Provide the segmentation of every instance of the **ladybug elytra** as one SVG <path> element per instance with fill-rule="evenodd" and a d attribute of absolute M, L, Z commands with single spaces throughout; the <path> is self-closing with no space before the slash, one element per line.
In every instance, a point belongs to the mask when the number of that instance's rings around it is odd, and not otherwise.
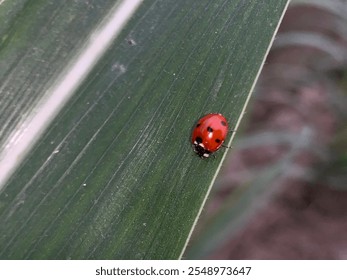
<path fill-rule="evenodd" d="M 228 131 L 228 124 L 226 118 L 222 114 L 218 113 L 210 113 L 201 118 L 197 123 L 193 131 L 191 139 L 194 151 L 202 158 L 208 158 L 210 154 L 216 152 L 222 145 L 227 135 Z"/>

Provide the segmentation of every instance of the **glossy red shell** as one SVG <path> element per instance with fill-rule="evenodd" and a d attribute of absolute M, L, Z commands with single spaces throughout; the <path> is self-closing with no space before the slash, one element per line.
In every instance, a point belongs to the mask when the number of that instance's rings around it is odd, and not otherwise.
<path fill-rule="evenodd" d="M 193 131 L 191 140 L 193 145 L 194 151 L 200 156 L 204 158 L 210 156 L 208 155 L 218 150 L 222 145 L 227 135 L 228 131 L 228 124 L 226 118 L 222 114 L 216 113 L 211 113 L 201 118 L 197 123 Z"/>

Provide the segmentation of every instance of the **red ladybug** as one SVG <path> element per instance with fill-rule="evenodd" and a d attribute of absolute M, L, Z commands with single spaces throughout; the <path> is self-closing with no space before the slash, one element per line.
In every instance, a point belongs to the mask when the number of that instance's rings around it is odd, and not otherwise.
<path fill-rule="evenodd" d="M 192 136 L 192 142 L 194 151 L 202 158 L 208 158 L 210 154 L 217 151 L 222 145 L 227 135 L 228 131 L 228 124 L 226 118 L 222 114 L 216 113 L 210 113 L 201 118 L 197 123 L 193 131 Z"/>

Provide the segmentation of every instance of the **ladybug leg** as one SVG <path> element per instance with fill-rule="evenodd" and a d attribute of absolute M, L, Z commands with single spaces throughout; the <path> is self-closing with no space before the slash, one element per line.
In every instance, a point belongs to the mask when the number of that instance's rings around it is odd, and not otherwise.
<path fill-rule="evenodd" d="M 223 148 L 233 149 L 232 148 L 231 146 L 221 145 Z"/>
<path fill-rule="evenodd" d="M 231 146 L 221 145 L 221 146 L 225 148 L 232 149 L 232 147 Z M 232 133 L 235 133 L 237 131 L 235 130 L 228 130 Z"/>

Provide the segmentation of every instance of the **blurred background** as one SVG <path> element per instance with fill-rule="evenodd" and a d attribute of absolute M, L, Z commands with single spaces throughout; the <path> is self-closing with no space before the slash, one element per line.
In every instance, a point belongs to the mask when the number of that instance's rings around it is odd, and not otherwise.
<path fill-rule="evenodd" d="M 238 129 L 231 151 L 215 184 L 195 230 L 184 258 L 189 259 L 347 259 L 347 71 L 347 1 L 339 0 L 292 1 L 283 20 L 242 122 L 242 127 Z"/>

